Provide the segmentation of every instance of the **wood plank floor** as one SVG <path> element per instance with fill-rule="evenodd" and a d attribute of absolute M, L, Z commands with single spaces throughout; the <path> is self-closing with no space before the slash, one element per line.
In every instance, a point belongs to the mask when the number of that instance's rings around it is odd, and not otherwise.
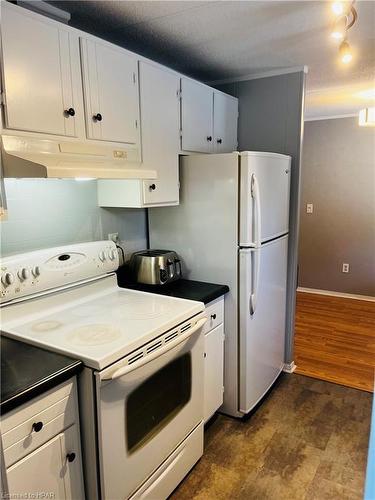
<path fill-rule="evenodd" d="M 295 352 L 294 359 L 297 366 L 297 373 L 372 392 L 374 387 L 375 347 L 375 302 L 301 292 L 297 292 L 296 324 L 295 335 Z"/>
<path fill-rule="evenodd" d="M 205 454 L 171 496 L 171 500 L 362 500 L 371 414 L 372 395 L 366 392 L 295 374 L 282 374 L 278 382 L 264 402 L 248 420 L 243 421 L 219 415 L 205 431 Z"/>

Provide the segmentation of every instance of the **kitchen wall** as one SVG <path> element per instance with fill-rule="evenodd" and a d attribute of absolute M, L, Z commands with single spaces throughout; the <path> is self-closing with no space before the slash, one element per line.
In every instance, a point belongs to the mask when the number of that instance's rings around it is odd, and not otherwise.
<path fill-rule="evenodd" d="M 239 150 L 271 151 L 291 155 L 292 159 L 289 235 L 288 265 L 287 316 L 286 329 L 287 335 L 285 360 L 288 364 L 293 361 L 294 327 L 297 278 L 300 182 L 300 160 L 303 136 L 303 120 L 304 104 L 305 72 L 301 71 L 275 76 L 239 81 L 219 86 L 220 89 L 239 98 L 239 111 L 238 136 Z"/>
<path fill-rule="evenodd" d="M 97 206 L 97 198 L 96 181 L 83 181 L 52 179 L 5 179 L 5 185 L 8 207 L 8 215 L 7 220 L 0 223 L 1 238 L 1 252 L 3 256 L 14 253 L 25 252 L 41 248 L 95 240 L 107 238 L 108 233 L 118 232 L 120 239 L 124 241 L 124 247 L 127 254 L 147 247 L 146 232 L 146 215 L 145 210 L 132 209 L 102 209 Z"/>
<path fill-rule="evenodd" d="M 301 225 L 299 259 L 299 286 L 354 294 L 375 295 L 375 132 L 374 128 L 358 127 L 358 119 L 354 117 L 306 122 L 305 126 L 302 174 Z M 342 273 L 342 263 L 350 263 L 349 274 Z M 313 203 L 313 214 L 306 214 L 306 203 Z"/>

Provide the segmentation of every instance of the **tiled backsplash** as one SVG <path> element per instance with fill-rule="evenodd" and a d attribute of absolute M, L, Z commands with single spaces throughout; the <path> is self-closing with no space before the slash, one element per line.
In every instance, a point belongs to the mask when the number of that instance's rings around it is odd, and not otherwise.
<path fill-rule="evenodd" d="M 125 241 L 125 248 L 127 253 L 147 247 L 145 210 L 129 209 L 102 209 L 98 207 L 96 181 L 83 181 L 52 179 L 6 179 L 5 184 L 8 206 L 8 215 L 7 220 L 0 223 L 1 235 L 1 252 L 3 256 L 42 248 L 107 238 L 108 233 L 118 232 L 121 240 Z"/>

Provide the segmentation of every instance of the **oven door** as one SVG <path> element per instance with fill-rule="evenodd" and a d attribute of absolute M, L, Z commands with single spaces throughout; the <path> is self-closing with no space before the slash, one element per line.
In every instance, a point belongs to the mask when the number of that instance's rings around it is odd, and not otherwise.
<path fill-rule="evenodd" d="M 123 360 L 96 374 L 98 410 L 99 452 L 102 498 L 106 500 L 126 499 L 147 479 L 202 420 L 203 416 L 203 342 L 202 327 L 206 319 L 201 315 L 194 318 L 194 326 L 174 340 L 130 365 L 125 365 Z"/>

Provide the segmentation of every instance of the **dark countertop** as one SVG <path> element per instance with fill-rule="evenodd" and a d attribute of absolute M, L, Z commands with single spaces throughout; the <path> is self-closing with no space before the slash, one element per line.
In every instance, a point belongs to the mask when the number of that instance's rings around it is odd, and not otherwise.
<path fill-rule="evenodd" d="M 226 285 L 216 284 L 190 280 L 184 279 L 180 279 L 165 285 L 146 285 L 132 282 L 126 275 L 128 271 L 119 269 L 117 273 L 118 281 L 118 285 L 121 287 L 175 297 L 199 301 L 203 302 L 206 304 L 228 292 L 230 288 Z"/>
<path fill-rule="evenodd" d="M 1 394 L 0 413 L 4 414 L 68 379 L 79 372 L 83 366 L 82 362 L 20 341 L 8 338 L 2 334 L 0 338 L 1 344 Z"/>

